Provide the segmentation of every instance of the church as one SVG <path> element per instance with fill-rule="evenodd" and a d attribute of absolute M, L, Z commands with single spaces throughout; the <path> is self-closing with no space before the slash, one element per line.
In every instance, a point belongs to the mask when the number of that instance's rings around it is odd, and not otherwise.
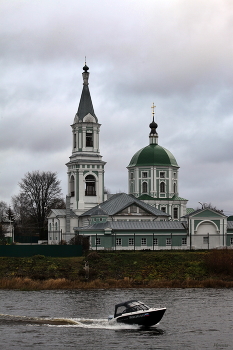
<path fill-rule="evenodd" d="M 83 87 L 77 112 L 72 125 L 72 153 L 67 164 L 68 195 L 66 197 L 66 209 L 51 209 L 48 218 L 48 244 L 58 244 L 62 241 L 68 242 L 76 235 L 83 235 L 89 238 L 90 249 L 97 250 L 149 250 L 172 249 L 207 249 L 233 246 L 233 223 L 232 218 L 228 218 L 220 211 L 204 206 L 200 209 L 196 210 L 187 207 L 188 200 L 179 196 L 179 167 L 173 153 L 158 144 L 157 124 L 154 120 L 154 104 L 152 108 L 152 121 L 149 126 L 149 144 L 135 153 L 128 164 L 128 193 L 106 194 L 104 188 L 104 170 L 106 162 L 102 159 L 99 146 L 101 124 L 95 114 L 89 88 L 89 69 L 85 63 L 82 74 L 83 80 Z"/>

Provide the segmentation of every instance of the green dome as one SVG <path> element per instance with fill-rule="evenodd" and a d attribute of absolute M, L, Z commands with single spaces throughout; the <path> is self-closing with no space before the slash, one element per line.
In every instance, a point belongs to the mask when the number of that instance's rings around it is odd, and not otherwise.
<path fill-rule="evenodd" d="M 151 166 L 155 165 L 170 166 L 174 166 L 178 167 L 178 165 L 175 158 L 170 151 L 162 147 L 157 144 L 151 144 L 139 150 L 132 158 L 128 166 L 128 167 L 141 166 Z"/>

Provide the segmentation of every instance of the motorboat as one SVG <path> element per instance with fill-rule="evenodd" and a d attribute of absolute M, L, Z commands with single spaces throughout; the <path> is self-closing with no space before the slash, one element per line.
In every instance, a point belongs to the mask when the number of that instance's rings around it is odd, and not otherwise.
<path fill-rule="evenodd" d="M 135 300 L 130 300 L 125 302 L 115 305 L 115 311 L 114 316 L 109 316 L 108 320 L 111 325 L 116 322 L 130 324 L 136 324 L 142 326 L 149 327 L 158 324 L 162 318 L 167 308 L 151 308 L 144 304 L 143 302 Z"/>

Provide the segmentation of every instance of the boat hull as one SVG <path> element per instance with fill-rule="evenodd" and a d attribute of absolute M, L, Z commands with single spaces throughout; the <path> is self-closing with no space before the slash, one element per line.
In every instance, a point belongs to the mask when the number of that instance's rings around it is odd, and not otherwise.
<path fill-rule="evenodd" d="M 146 311 L 142 313 L 134 313 L 130 314 L 122 315 L 116 318 L 115 320 L 120 323 L 132 324 L 136 324 L 142 326 L 149 327 L 155 325 L 160 322 L 166 310 L 166 308 L 160 308 L 162 309 L 150 310 Z"/>

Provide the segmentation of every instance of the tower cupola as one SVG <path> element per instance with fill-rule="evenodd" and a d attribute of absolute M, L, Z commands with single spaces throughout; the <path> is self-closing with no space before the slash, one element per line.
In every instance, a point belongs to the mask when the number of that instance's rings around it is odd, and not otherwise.
<path fill-rule="evenodd" d="M 155 107 L 153 102 L 152 108 L 151 106 L 152 110 L 153 119 L 152 121 L 149 125 L 149 126 L 151 129 L 149 136 L 149 143 L 152 144 L 157 144 L 158 142 L 158 135 L 156 130 L 158 126 L 156 122 L 154 120 L 154 114 L 155 114 L 154 110 L 156 106 Z"/>
<path fill-rule="evenodd" d="M 86 64 L 86 61 L 83 70 L 84 72 L 82 73 L 83 79 L 83 88 L 79 104 L 78 110 L 76 114 L 74 119 L 74 123 L 90 122 L 94 123 L 98 123 L 98 120 L 95 114 L 89 89 L 89 77 L 90 73 L 88 72 L 89 68 Z"/>

